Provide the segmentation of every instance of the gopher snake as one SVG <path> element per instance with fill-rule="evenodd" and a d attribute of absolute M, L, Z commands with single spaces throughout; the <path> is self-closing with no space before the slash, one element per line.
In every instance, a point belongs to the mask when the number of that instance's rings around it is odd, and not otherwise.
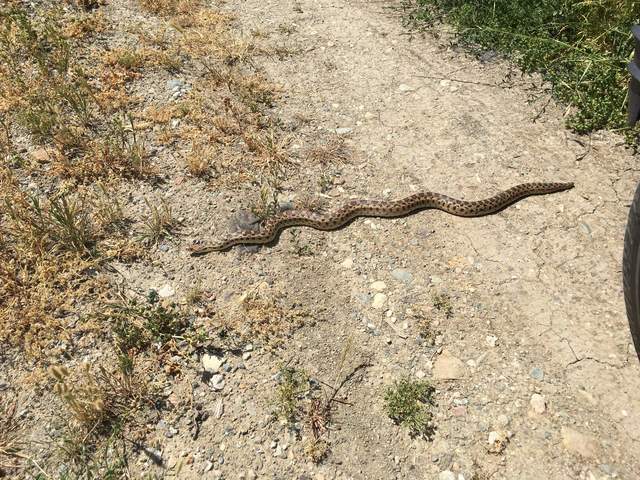
<path fill-rule="evenodd" d="M 286 228 L 296 226 L 306 226 L 319 230 L 336 230 L 358 217 L 402 217 L 418 210 L 429 209 L 438 209 L 453 215 L 464 217 L 478 217 L 488 215 L 499 211 L 523 198 L 534 195 L 548 194 L 573 188 L 574 183 L 525 183 L 499 193 L 487 199 L 475 201 L 465 201 L 456 199 L 434 192 L 420 192 L 399 200 L 352 200 L 329 214 L 321 214 L 307 210 L 291 210 L 282 212 L 268 218 L 257 232 L 242 232 L 217 244 L 201 246 L 195 245 L 190 248 L 192 255 L 201 255 L 214 251 L 223 251 L 240 244 L 268 244 L 275 240 L 280 231 Z"/>

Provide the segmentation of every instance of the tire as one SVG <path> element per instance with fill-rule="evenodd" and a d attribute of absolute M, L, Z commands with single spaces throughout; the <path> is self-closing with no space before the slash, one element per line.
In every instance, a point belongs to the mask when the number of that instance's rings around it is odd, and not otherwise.
<path fill-rule="evenodd" d="M 624 293 L 627 315 L 632 337 L 639 360 L 640 360 L 640 183 L 636 190 L 629 212 L 625 234 L 623 260 L 623 277 Z"/>

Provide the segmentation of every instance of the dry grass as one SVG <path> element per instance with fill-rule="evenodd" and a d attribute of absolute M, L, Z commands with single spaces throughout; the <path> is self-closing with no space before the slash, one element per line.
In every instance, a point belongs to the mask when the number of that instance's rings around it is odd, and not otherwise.
<path fill-rule="evenodd" d="M 143 223 L 144 228 L 141 237 L 144 242 L 149 245 L 156 245 L 162 239 L 171 235 L 178 225 L 178 221 L 173 215 L 170 205 L 163 199 L 159 199 L 155 203 L 151 203 L 148 199 L 144 199 L 149 211 Z"/>
<path fill-rule="evenodd" d="M 16 471 L 20 466 L 20 462 L 24 457 L 21 453 L 25 443 L 21 440 L 20 425 L 17 415 L 17 398 L 10 398 L 7 394 L 0 397 L 0 477 L 7 476 L 11 473 Z"/>

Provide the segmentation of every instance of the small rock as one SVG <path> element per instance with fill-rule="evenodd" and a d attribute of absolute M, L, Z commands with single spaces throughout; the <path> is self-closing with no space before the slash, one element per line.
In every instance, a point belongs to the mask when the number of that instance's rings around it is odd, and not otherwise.
<path fill-rule="evenodd" d="M 165 284 L 157 290 L 158 295 L 162 298 L 167 298 L 172 296 L 175 295 L 175 291 L 170 285 L 166 284 Z"/>
<path fill-rule="evenodd" d="M 416 378 L 421 379 L 425 377 L 426 375 L 424 371 L 420 370 L 418 370 L 415 374 Z"/>
<path fill-rule="evenodd" d="M 577 431 L 569 427 L 562 427 L 561 431 L 562 443 L 565 448 L 570 451 L 578 454 L 584 457 L 591 458 L 596 457 L 600 449 L 600 445 L 596 438 Z"/>
<path fill-rule="evenodd" d="M 467 407 L 463 405 L 461 406 L 456 406 L 452 408 L 452 411 L 453 415 L 458 417 L 463 416 L 465 415 L 467 411 Z"/>
<path fill-rule="evenodd" d="M 341 135 L 341 136 L 350 134 L 351 133 L 353 129 L 352 128 L 344 127 L 340 127 L 335 130 L 335 132 L 337 135 Z"/>
<path fill-rule="evenodd" d="M 249 352 L 253 351 L 253 346 L 250 342 L 249 344 L 246 344 L 243 349 L 244 352 Z"/>
<path fill-rule="evenodd" d="M 374 281 L 370 286 L 370 287 L 372 290 L 380 292 L 386 289 L 386 284 L 382 281 Z"/>
<path fill-rule="evenodd" d="M 223 389 L 225 385 L 224 376 L 220 374 L 216 374 L 211 377 L 211 378 L 209 382 L 210 385 L 214 390 L 219 391 Z"/>
<path fill-rule="evenodd" d="M 448 350 L 444 350 L 442 354 L 437 359 L 434 364 L 433 371 L 433 378 L 437 380 L 452 379 L 458 379 L 463 377 L 465 367 L 463 362 L 459 359 L 451 355 Z"/>
<path fill-rule="evenodd" d="M 398 88 L 399 91 L 403 93 L 414 91 L 415 91 L 415 88 L 410 86 L 406 84 L 400 84 Z"/>
<path fill-rule="evenodd" d="M 539 394 L 533 394 L 530 400 L 530 404 L 533 411 L 537 414 L 541 414 L 545 412 L 546 408 L 546 404 L 545 397 Z"/>
<path fill-rule="evenodd" d="M 246 474 L 246 479 L 249 480 L 255 480 L 257 479 L 257 475 L 255 471 L 253 469 L 249 469 Z"/>
<path fill-rule="evenodd" d="M 456 477 L 455 473 L 449 470 L 441 471 L 438 477 L 438 480 L 456 480 Z"/>
<path fill-rule="evenodd" d="M 245 361 L 250 359 L 251 357 L 251 352 L 244 352 L 242 356 L 242 359 Z"/>
<path fill-rule="evenodd" d="M 341 264 L 342 267 L 347 268 L 351 268 L 353 265 L 353 259 L 351 258 L 346 258 Z"/>
<path fill-rule="evenodd" d="M 201 359 L 201 362 L 205 371 L 214 374 L 218 372 L 224 363 L 225 359 L 221 357 L 215 356 L 217 355 L 204 354 Z"/>
<path fill-rule="evenodd" d="M 504 414 L 500 414 L 497 418 L 497 424 L 502 427 L 504 427 L 508 426 L 510 422 L 510 418 L 506 415 Z"/>
<path fill-rule="evenodd" d="M 493 335 L 488 335 L 486 338 L 486 340 L 487 344 L 491 347 L 495 347 L 497 343 L 497 337 Z"/>
<path fill-rule="evenodd" d="M 371 305 L 373 308 L 378 309 L 382 308 L 387 299 L 386 295 L 382 293 L 376 293 L 374 296 L 373 301 Z"/>
<path fill-rule="evenodd" d="M 536 379 L 534 380 L 542 381 L 544 378 L 544 373 L 542 369 L 538 367 L 533 367 L 530 373 L 531 378 Z"/>
<path fill-rule="evenodd" d="M 411 273 L 407 270 L 405 269 L 396 269 L 391 272 L 391 274 L 394 278 L 407 284 L 412 282 L 413 277 Z"/>
<path fill-rule="evenodd" d="M 209 472 L 213 467 L 213 463 L 211 461 L 207 461 L 204 470 L 205 472 Z"/>
<path fill-rule="evenodd" d="M 433 275 L 430 279 L 431 283 L 435 285 L 435 284 L 439 284 L 442 283 L 442 279 L 440 277 Z"/>
<path fill-rule="evenodd" d="M 498 454 L 503 452 L 507 445 L 510 437 L 509 432 L 499 431 L 491 431 L 488 436 L 489 452 L 492 453 Z"/>

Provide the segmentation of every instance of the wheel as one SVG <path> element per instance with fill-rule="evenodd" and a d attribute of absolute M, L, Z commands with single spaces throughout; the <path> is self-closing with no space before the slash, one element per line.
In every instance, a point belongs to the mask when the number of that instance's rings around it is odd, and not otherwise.
<path fill-rule="evenodd" d="M 640 183 L 636 190 L 629 212 L 625 234 L 623 260 L 623 278 L 624 292 L 627 315 L 632 337 L 639 360 L 640 358 Z"/>

